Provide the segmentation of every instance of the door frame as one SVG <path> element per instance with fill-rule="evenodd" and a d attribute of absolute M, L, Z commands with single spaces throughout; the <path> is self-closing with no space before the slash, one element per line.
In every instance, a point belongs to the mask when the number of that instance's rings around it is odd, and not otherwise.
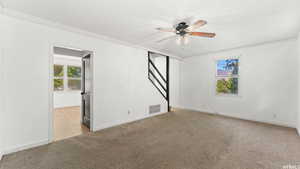
<path fill-rule="evenodd" d="M 94 62 L 95 50 L 86 49 L 79 47 L 72 46 L 53 43 L 54 44 L 50 44 L 50 50 L 48 66 L 49 66 L 48 87 L 49 102 L 48 113 L 48 143 L 52 143 L 54 140 L 54 85 L 53 81 L 54 77 L 53 69 L 54 61 L 54 47 L 58 47 L 70 49 L 76 49 L 80 50 L 85 51 L 91 54 L 90 62 L 91 62 L 90 66 L 91 80 L 91 87 L 90 106 L 90 132 L 93 132 L 94 130 L 94 81 Z"/>

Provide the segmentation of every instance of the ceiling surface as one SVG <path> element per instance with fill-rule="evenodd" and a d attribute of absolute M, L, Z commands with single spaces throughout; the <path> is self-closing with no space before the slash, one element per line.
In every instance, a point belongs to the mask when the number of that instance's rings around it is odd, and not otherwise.
<path fill-rule="evenodd" d="M 127 0 L 25 0 L 0 0 L 5 8 L 10 9 L 38 17 L 58 23 L 112 38 L 132 44 L 183 57 L 195 56 L 201 54 L 239 47 L 295 37 L 300 30 L 300 0 Z M 167 33 L 159 32 L 154 28 L 159 27 L 171 27 L 175 24 L 184 21 L 191 23 L 199 19 L 207 20 L 208 24 L 196 31 L 203 31 L 214 32 L 217 34 L 215 38 L 211 39 L 199 37 L 190 37 L 188 45 L 177 45 L 175 39 L 157 43 L 158 40 L 173 35 L 172 33 Z"/>

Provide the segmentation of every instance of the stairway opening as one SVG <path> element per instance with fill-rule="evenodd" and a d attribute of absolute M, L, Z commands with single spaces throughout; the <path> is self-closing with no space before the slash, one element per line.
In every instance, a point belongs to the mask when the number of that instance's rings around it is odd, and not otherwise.
<path fill-rule="evenodd" d="M 168 108 L 168 113 L 170 110 L 170 104 L 169 85 L 169 56 L 167 56 L 157 53 L 149 51 L 148 52 L 148 78 L 157 90 L 167 102 Z"/>

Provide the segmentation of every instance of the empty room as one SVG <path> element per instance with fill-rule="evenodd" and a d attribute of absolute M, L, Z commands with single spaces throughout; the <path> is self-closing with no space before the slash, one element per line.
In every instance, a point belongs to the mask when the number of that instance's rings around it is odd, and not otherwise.
<path fill-rule="evenodd" d="M 114 0 L 0 0 L 0 169 L 300 169 L 300 0 L 295 0 L 160 0 L 132 0 L 128 1 Z"/>

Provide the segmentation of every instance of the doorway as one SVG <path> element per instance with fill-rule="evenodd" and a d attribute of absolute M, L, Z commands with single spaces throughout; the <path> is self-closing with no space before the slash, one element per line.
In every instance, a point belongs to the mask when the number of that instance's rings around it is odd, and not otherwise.
<path fill-rule="evenodd" d="M 90 132 L 92 117 L 91 105 L 92 101 L 92 62 L 91 60 L 93 53 L 89 51 L 62 47 L 53 47 L 51 67 L 50 80 L 52 105 L 51 106 L 52 112 L 50 120 L 50 128 L 49 137 L 50 142 L 57 141 L 80 135 Z"/>

